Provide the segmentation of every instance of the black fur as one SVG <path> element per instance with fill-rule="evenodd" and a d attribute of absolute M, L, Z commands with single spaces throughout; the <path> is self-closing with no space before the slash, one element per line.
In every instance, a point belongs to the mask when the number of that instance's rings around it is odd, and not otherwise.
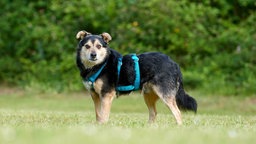
<path fill-rule="evenodd" d="M 183 88 L 182 77 L 182 75 L 179 67 L 177 63 L 176 63 L 168 57 L 168 56 L 158 52 L 148 52 L 150 53 L 145 53 L 138 55 L 141 72 L 141 84 L 145 83 L 146 82 L 150 82 L 155 85 L 159 85 L 164 96 L 168 96 L 171 91 L 177 88 L 178 90 L 177 94 L 176 95 L 176 100 L 178 107 L 184 110 L 191 110 L 195 112 L 197 111 L 197 102 L 193 98 L 186 94 Z"/>
<path fill-rule="evenodd" d="M 104 68 L 99 77 L 106 77 L 102 90 L 103 95 L 108 92 L 112 87 L 112 89 L 120 85 L 129 85 L 133 84 L 135 77 L 134 69 L 134 65 L 133 61 L 129 55 L 123 56 L 123 57 L 123 64 L 121 68 L 120 77 L 118 82 L 117 69 L 117 64 L 118 58 L 122 56 L 121 54 L 114 50 L 109 48 L 108 46 L 100 36 L 95 35 L 91 35 L 82 39 L 79 43 L 77 50 L 77 65 L 80 71 L 81 77 L 85 78 L 91 75 L 100 68 L 103 63 L 107 62 L 107 64 Z M 186 94 L 183 88 L 182 75 L 178 64 L 171 60 L 168 56 L 158 52 L 147 52 L 149 53 L 144 53 L 137 55 L 139 59 L 141 81 L 140 82 L 140 90 L 145 82 L 150 83 L 159 87 L 161 92 L 164 97 L 169 97 L 171 93 L 175 94 L 177 104 L 179 108 L 186 110 L 191 110 L 195 112 L 197 111 L 197 103 L 195 99 Z M 99 39 L 99 40 L 107 50 L 108 52 L 104 62 L 100 64 L 96 65 L 92 68 L 86 69 L 81 61 L 80 54 L 81 48 L 88 39 Z M 126 92 L 119 92 L 119 94 L 126 94 L 132 92 L 130 91 Z"/>

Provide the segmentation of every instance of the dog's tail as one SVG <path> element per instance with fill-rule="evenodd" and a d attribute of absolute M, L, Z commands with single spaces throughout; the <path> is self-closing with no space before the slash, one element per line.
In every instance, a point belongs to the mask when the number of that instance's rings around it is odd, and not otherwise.
<path fill-rule="evenodd" d="M 195 99 L 187 94 L 185 92 L 183 88 L 183 85 L 181 77 L 178 81 L 179 85 L 178 90 L 176 97 L 176 102 L 179 108 L 186 111 L 186 110 L 190 110 L 195 112 L 196 114 L 197 110 L 197 103 Z"/>

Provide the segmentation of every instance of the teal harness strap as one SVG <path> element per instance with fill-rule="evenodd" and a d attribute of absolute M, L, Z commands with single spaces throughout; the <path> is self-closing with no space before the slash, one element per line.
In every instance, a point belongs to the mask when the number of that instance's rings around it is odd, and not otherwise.
<path fill-rule="evenodd" d="M 138 90 L 140 86 L 140 74 L 139 61 L 138 63 L 139 59 L 136 55 L 137 54 L 133 54 L 132 57 L 133 61 L 134 59 L 135 74 L 136 78 L 135 76 L 134 86 L 134 90 Z"/>
<path fill-rule="evenodd" d="M 93 84 L 96 80 L 102 71 L 105 66 L 106 66 L 107 62 L 105 62 L 97 72 L 92 75 L 88 78 L 84 78 L 84 81 L 89 82 L 91 82 L 91 87 L 93 87 Z"/>
<path fill-rule="evenodd" d="M 118 91 L 127 91 L 138 90 L 140 86 L 140 74 L 139 61 L 138 63 L 139 59 L 136 55 L 137 54 L 131 54 L 131 58 L 132 58 L 134 62 L 135 76 L 135 80 L 133 85 L 123 86 L 117 86 L 116 89 Z M 119 58 L 118 61 L 117 72 L 118 70 L 118 82 L 119 80 L 120 72 L 122 64 L 122 58 Z"/>

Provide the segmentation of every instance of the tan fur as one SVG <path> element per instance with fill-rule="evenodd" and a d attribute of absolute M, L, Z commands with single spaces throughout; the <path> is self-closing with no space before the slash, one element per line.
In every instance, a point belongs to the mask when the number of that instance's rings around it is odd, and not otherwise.
<path fill-rule="evenodd" d="M 92 91 L 90 93 L 94 103 L 95 111 L 96 115 L 96 119 L 97 121 L 101 121 L 101 114 L 100 116 L 101 112 L 101 105 L 100 96 L 96 93 Z"/>
<path fill-rule="evenodd" d="M 86 68 L 90 68 L 94 66 L 95 65 L 102 63 L 107 54 L 107 49 L 102 47 L 101 42 L 100 44 L 99 40 L 95 40 L 94 44 L 93 42 L 89 40 L 82 48 L 80 54 L 81 60 L 84 65 Z M 90 55 L 92 52 L 96 52 L 97 56 L 97 60 L 95 61 L 90 60 Z M 99 44 L 101 48 L 97 48 L 97 47 Z M 91 48 L 86 48 L 86 46 L 88 46 Z"/>
<path fill-rule="evenodd" d="M 155 122 L 155 119 L 157 114 L 156 107 L 156 103 L 159 98 L 152 89 L 151 85 L 146 83 L 146 84 L 143 85 L 143 89 L 142 91 L 144 98 L 144 100 L 148 108 L 149 112 L 149 118 L 148 122 L 151 123 Z"/>
<path fill-rule="evenodd" d="M 106 43 L 109 43 L 110 40 L 111 42 L 112 38 L 109 33 L 104 32 L 104 33 L 101 34 L 101 35 Z"/>
<path fill-rule="evenodd" d="M 145 103 L 147 104 L 149 111 L 149 121 L 150 123 L 155 121 L 156 113 L 157 115 L 155 104 L 159 97 L 171 111 L 173 114 L 175 118 L 178 125 L 181 125 L 182 123 L 181 113 L 178 107 L 176 102 L 175 95 L 169 94 L 171 95 L 165 96 L 160 92 L 160 91 L 158 87 L 154 85 L 149 83 L 145 83 L 143 86 L 143 92 Z"/>
<path fill-rule="evenodd" d="M 79 39 L 83 39 L 86 35 L 90 35 L 91 33 L 84 31 L 86 30 L 81 30 L 83 31 L 79 31 L 76 35 L 76 38 Z"/>
<path fill-rule="evenodd" d="M 112 90 L 108 93 L 104 95 L 101 95 L 102 88 L 103 84 L 103 78 L 98 78 L 93 85 L 94 87 L 94 91 L 90 91 L 92 99 L 93 99 L 95 108 L 96 118 L 97 122 L 100 123 L 106 123 L 109 119 L 110 111 L 113 99 L 115 98 L 116 91 L 114 89 Z"/>
<path fill-rule="evenodd" d="M 95 92 L 99 94 L 100 94 L 102 89 L 103 84 L 103 80 L 104 79 L 100 78 L 98 79 L 97 79 L 93 85 L 94 87 Z"/>
<path fill-rule="evenodd" d="M 101 97 L 101 119 L 97 122 L 102 123 L 106 123 L 109 119 L 110 111 L 113 99 L 114 99 L 116 92 L 114 89 L 112 90 L 108 93 L 103 96 L 105 97 Z"/>
<path fill-rule="evenodd" d="M 176 103 L 176 100 L 174 95 L 170 96 L 164 96 L 161 92 L 160 94 L 159 88 L 154 85 L 149 83 L 145 83 L 143 86 L 142 92 L 144 97 L 144 99 L 149 111 L 149 118 L 148 122 L 151 123 L 155 122 L 156 117 L 157 113 L 156 108 L 156 103 L 159 98 L 166 104 L 173 114 L 175 118 L 178 125 L 181 125 L 182 123 L 181 113 Z M 95 91 L 91 91 L 91 95 L 94 102 L 95 108 L 96 118 L 97 122 L 102 123 L 106 123 L 109 119 L 110 111 L 113 99 L 115 98 L 116 91 L 114 89 L 112 90 L 108 93 L 103 96 L 99 94 L 101 94 L 101 92 L 103 83 L 103 79 L 99 79 L 94 83 L 94 87 Z"/>
<path fill-rule="evenodd" d="M 117 91 L 113 90 L 111 91 L 105 95 L 104 96 L 100 96 L 100 95 L 93 91 L 89 92 L 91 93 L 91 96 L 94 102 L 96 117 L 97 122 L 101 124 L 102 123 L 106 123 L 109 119 L 110 112 L 113 99 L 115 98 L 115 94 L 116 92 Z"/>
<path fill-rule="evenodd" d="M 175 96 L 172 96 L 170 97 L 166 100 L 164 101 L 169 108 L 172 112 L 175 118 L 178 125 L 182 125 L 182 122 L 181 113 L 176 103 L 176 101 Z"/>

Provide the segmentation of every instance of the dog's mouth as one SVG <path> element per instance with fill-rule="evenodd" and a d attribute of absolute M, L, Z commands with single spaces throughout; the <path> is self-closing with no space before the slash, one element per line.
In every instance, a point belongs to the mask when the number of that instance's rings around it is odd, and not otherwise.
<path fill-rule="evenodd" d="M 89 61 L 97 61 L 99 59 L 95 58 L 90 58 Z"/>

